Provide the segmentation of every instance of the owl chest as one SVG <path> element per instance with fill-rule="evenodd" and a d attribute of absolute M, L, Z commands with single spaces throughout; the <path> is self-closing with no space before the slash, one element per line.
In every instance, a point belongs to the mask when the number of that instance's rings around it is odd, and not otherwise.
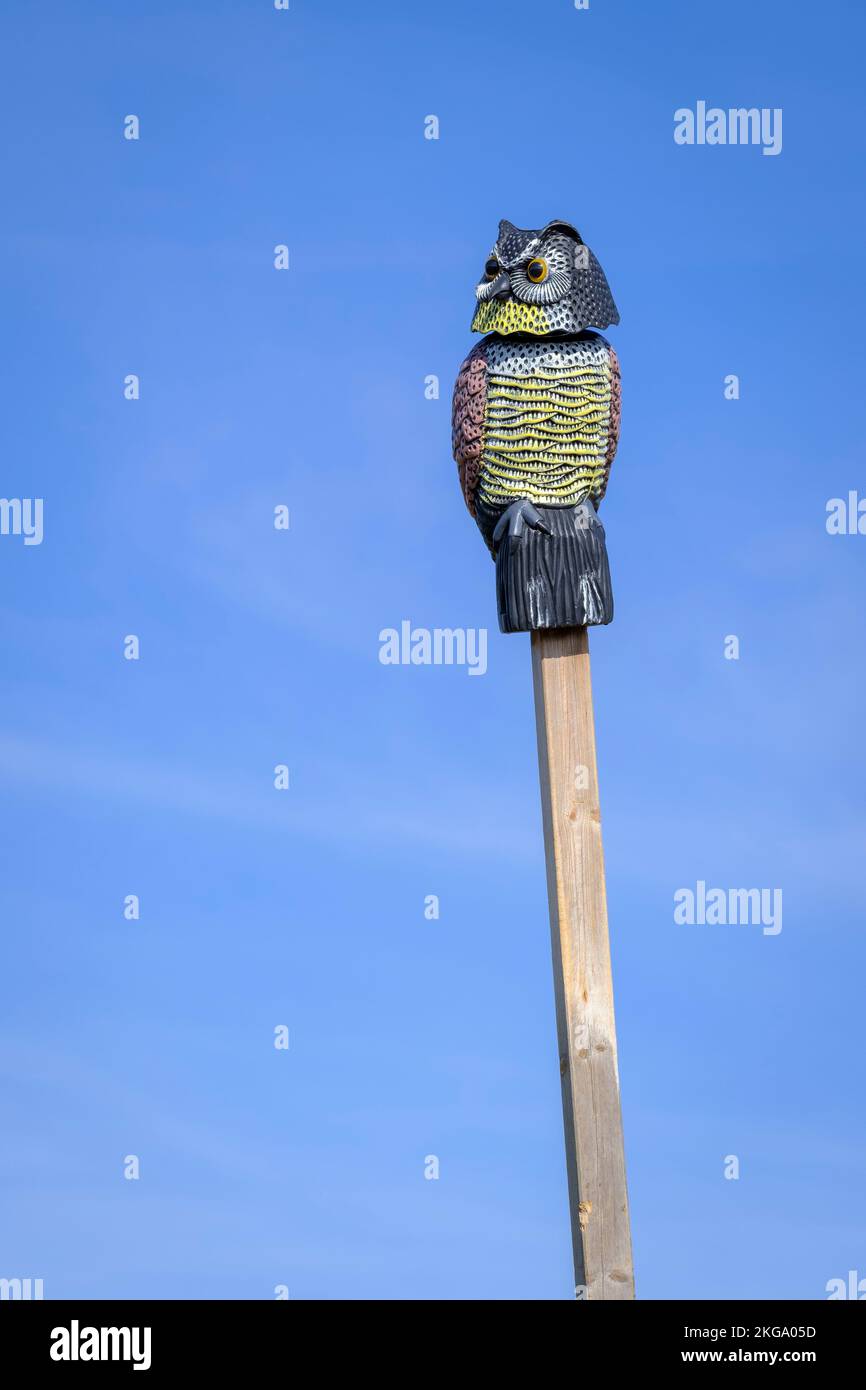
<path fill-rule="evenodd" d="M 610 412 L 610 375 L 602 351 L 565 352 L 560 359 L 550 347 L 510 362 L 504 353 L 498 362 L 494 353 L 488 363 L 479 484 L 481 499 L 489 505 L 500 507 L 521 496 L 539 503 L 571 505 L 590 493 L 606 447 Z"/>

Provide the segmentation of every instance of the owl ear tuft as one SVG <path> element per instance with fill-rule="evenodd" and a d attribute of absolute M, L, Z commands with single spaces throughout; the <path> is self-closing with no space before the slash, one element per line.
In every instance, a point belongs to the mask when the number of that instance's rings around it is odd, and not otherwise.
<path fill-rule="evenodd" d="M 539 235 L 543 237 L 552 230 L 560 231 L 571 236 L 580 244 L 584 244 L 581 236 L 577 228 L 569 222 L 561 219 L 554 219 L 547 224 L 542 230 Z"/>

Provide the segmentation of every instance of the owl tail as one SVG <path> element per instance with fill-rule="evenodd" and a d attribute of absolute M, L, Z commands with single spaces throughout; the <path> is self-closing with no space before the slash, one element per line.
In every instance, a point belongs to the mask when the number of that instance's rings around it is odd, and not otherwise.
<path fill-rule="evenodd" d="M 577 506 L 534 506 L 517 502 L 502 517 L 495 536 L 496 587 L 500 629 L 502 633 L 607 624 L 613 619 L 613 599 L 604 530 L 590 498 Z"/>

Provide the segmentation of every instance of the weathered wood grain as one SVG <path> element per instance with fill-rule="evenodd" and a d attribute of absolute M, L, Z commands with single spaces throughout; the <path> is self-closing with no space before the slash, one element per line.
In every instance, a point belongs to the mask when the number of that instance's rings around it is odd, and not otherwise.
<path fill-rule="evenodd" d="M 532 632 L 532 656 L 564 1124 L 577 1298 L 591 1300 L 627 1300 L 635 1297 L 622 1127 L 587 628 Z"/>

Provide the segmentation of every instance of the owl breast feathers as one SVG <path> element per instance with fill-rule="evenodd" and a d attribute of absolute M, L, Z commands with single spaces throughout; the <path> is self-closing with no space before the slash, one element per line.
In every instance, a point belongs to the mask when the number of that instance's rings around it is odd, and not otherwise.
<path fill-rule="evenodd" d="M 604 495 L 618 442 L 620 418 L 620 370 L 615 351 L 601 334 L 585 331 L 572 338 L 528 340 L 491 335 L 476 345 L 459 370 L 453 398 L 452 441 L 465 501 L 490 547 L 497 520 L 513 502 L 525 499 L 539 506 L 574 506 L 589 497 L 597 507 Z"/>

